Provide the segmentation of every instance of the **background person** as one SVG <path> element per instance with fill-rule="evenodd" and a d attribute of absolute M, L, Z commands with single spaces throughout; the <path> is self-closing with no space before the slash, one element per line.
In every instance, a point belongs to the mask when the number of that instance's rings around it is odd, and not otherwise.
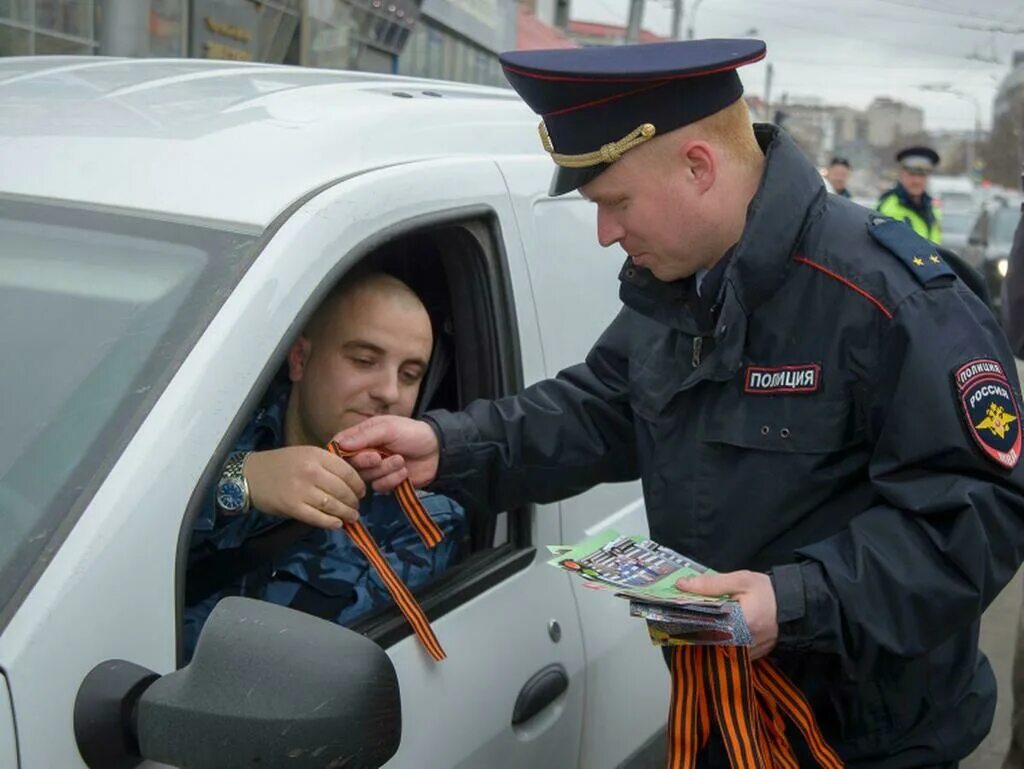
<path fill-rule="evenodd" d="M 941 212 L 933 206 L 931 198 L 926 191 L 928 178 L 939 164 L 940 160 L 939 154 L 929 147 L 915 146 L 901 150 L 895 157 L 900 166 L 897 185 L 881 195 L 877 207 L 878 212 L 893 219 L 906 222 L 919 236 L 941 245 Z"/>
<path fill-rule="evenodd" d="M 833 157 L 826 172 L 826 178 L 831 186 L 834 193 L 848 199 L 852 196 L 847 188 L 847 184 L 851 168 L 848 160 L 841 157 Z"/>

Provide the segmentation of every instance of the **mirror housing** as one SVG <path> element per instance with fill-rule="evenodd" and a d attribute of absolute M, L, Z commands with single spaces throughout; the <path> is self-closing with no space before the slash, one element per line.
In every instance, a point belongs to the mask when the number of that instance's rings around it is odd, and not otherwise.
<path fill-rule="evenodd" d="M 378 645 L 346 628 L 281 606 L 241 597 L 226 597 L 217 604 L 202 631 L 191 663 L 162 677 L 130 663 L 109 660 L 93 669 L 80 688 L 75 709 L 75 729 L 80 751 L 90 769 L 128 769 L 146 759 L 189 769 L 228 769 L 257 766 L 320 769 L 331 765 L 356 769 L 376 769 L 392 757 L 400 745 L 401 713 L 398 680 L 390 659 Z M 104 737 L 120 729 L 130 736 L 116 757 Z M 122 686 L 120 699 L 113 691 Z"/>

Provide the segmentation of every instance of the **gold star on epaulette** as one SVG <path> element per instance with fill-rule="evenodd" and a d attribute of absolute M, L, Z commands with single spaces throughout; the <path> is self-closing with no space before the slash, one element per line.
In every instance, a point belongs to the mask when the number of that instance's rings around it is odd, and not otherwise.
<path fill-rule="evenodd" d="M 925 263 L 924 260 L 919 257 L 914 257 L 913 261 L 916 266 L 924 266 Z"/>
<path fill-rule="evenodd" d="M 941 261 L 940 257 L 934 254 L 929 257 L 932 262 L 938 265 Z"/>

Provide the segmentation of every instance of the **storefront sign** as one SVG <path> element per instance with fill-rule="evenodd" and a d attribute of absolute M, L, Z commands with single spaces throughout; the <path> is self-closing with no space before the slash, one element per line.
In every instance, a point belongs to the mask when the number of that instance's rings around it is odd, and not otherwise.
<path fill-rule="evenodd" d="M 192 15 L 192 53 L 193 57 L 250 61 L 257 56 L 257 34 L 260 10 L 260 4 L 244 0 L 194 0 Z"/>

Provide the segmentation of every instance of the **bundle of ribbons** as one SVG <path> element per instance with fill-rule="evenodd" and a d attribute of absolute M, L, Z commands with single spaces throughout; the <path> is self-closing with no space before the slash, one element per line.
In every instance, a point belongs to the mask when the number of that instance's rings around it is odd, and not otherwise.
<path fill-rule="evenodd" d="M 708 743 L 713 719 L 723 739 L 732 769 L 798 769 L 799 765 L 786 734 L 786 718 L 798 728 L 814 760 L 824 769 L 839 769 L 844 763 L 827 744 L 802 693 L 766 658 L 752 661 L 746 646 L 675 646 L 671 652 L 672 693 L 668 729 L 669 769 L 697 769 L 697 752 Z M 360 523 L 345 523 L 343 528 L 372 565 L 428 653 L 439 662 L 447 657 L 421 607 L 384 557 L 369 531 Z M 433 549 L 444 537 L 421 503 L 411 483 L 406 479 L 394 491 L 400 506 L 428 549 Z M 332 440 L 327 450 L 343 458 L 355 455 Z M 374 449 L 384 457 L 390 454 L 384 450 Z"/>
<path fill-rule="evenodd" d="M 671 652 L 671 698 L 668 728 L 669 769 L 696 769 L 698 751 L 708 743 L 714 719 L 733 769 L 798 769 L 799 765 L 786 734 L 786 718 L 797 727 L 814 761 L 823 769 L 839 769 L 844 763 L 825 740 L 802 693 L 765 657 L 751 662 L 748 646 L 675 646 Z"/>

